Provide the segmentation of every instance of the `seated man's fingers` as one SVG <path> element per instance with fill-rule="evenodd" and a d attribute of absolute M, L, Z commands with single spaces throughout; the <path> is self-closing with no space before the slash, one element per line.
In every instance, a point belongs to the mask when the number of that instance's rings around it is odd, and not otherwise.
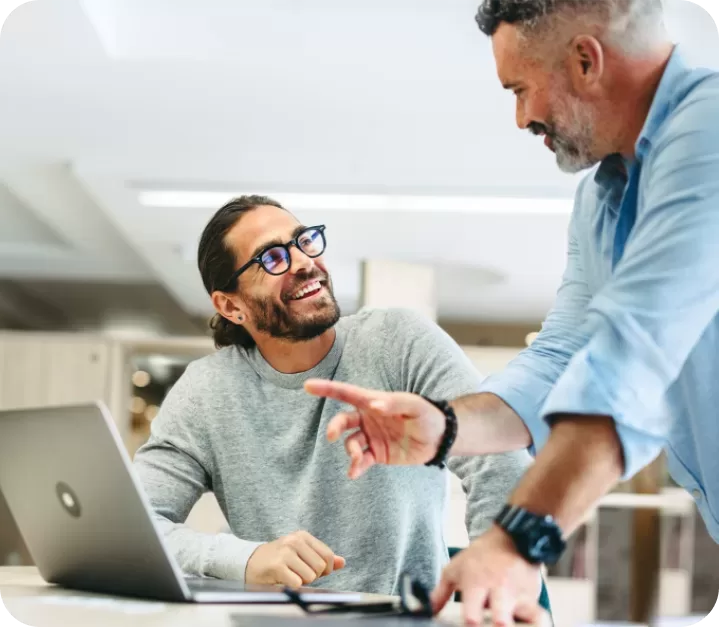
<path fill-rule="evenodd" d="M 306 540 L 309 547 L 319 555 L 323 562 L 323 569 L 320 574 L 324 576 L 330 574 L 335 569 L 336 557 L 333 550 L 322 541 L 307 533 Z"/>
<path fill-rule="evenodd" d="M 315 569 L 311 563 L 312 559 L 306 560 L 304 556 L 307 551 L 293 551 L 285 556 L 285 564 L 289 569 L 301 578 L 303 584 L 309 584 L 316 580 L 319 576 Z M 319 557 L 317 554 L 311 551 L 315 558 Z"/>
<path fill-rule="evenodd" d="M 333 569 L 335 570 L 339 570 L 345 567 L 346 563 L 346 561 L 343 557 L 335 555 L 334 558 Z"/>
<path fill-rule="evenodd" d="M 294 589 L 301 587 L 303 584 L 302 578 L 285 564 L 280 569 L 277 575 L 276 580 L 277 584 L 287 586 Z"/>
<path fill-rule="evenodd" d="M 300 571 L 299 572 L 290 566 L 293 570 L 305 580 L 305 583 L 310 583 L 322 575 L 327 569 L 327 562 L 333 564 L 334 560 L 330 557 L 327 561 L 309 540 L 296 546 L 296 550 L 299 557 L 304 563 L 312 569 L 315 578 L 308 582 Z"/>

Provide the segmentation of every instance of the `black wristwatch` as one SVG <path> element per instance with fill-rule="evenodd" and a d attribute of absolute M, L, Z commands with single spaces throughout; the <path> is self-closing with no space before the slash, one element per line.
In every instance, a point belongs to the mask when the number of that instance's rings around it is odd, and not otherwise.
<path fill-rule="evenodd" d="M 444 469 L 446 465 L 446 461 L 449 455 L 449 452 L 456 438 L 458 426 L 456 414 L 450 404 L 446 401 L 441 400 L 439 401 L 431 399 L 427 397 L 422 397 L 443 412 L 446 419 L 446 428 L 435 456 L 424 465 L 429 466 L 435 466 Z"/>
<path fill-rule="evenodd" d="M 495 520 L 496 524 L 510 536 L 521 556 L 532 564 L 540 564 L 553 565 L 559 560 L 566 546 L 561 529 L 552 517 L 534 514 L 520 507 L 509 505 L 505 505 Z"/>

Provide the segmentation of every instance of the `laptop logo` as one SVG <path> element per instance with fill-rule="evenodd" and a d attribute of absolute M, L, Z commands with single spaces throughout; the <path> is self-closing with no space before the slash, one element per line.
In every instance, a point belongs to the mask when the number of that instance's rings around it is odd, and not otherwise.
<path fill-rule="evenodd" d="M 71 488 L 66 484 L 60 481 L 56 486 L 56 493 L 63 508 L 72 516 L 76 518 L 79 518 L 81 514 L 81 509 L 79 501 Z"/>

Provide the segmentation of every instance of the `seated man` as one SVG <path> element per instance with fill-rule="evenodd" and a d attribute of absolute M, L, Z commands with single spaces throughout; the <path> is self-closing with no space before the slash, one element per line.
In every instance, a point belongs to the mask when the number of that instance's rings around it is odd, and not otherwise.
<path fill-rule="evenodd" d="M 199 270 L 217 313 L 211 324 L 218 351 L 191 364 L 168 394 L 152 426 L 150 439 L 137 453 L 134 461 L 168 545 L 187 574 L 293 586 L 312 584 L 339 590 L 394 594 L 402 571 L 434 586 L 449 555 L 443 536 L 443 508 L 448 496 L 448 473 L 435 467 L 379 468 L 357 482 L 347 477 L 344 452 L 326 441 L 327 422 L 342 408 L 339 403 L 306 395 L 302 385 L 310 378 L 327 378 L 390 391 L 406 391 L 438 398 L 452 398 L 477 391 L 481 379 L 461 349 L 438 326 L 407 310 L 366 310 L 341 318 L 323 255 L 326 244 L 324 226 L 307 227 L 270 198 L 249 195 L 222 206 L 206 226 L 199 245 Z M 462 481 L 468 500 L 467 526 L 471 539 L 483 533 L 532 459 L 523 451 L 475 458 L 452 458 L 447 465 Z M 196 501 L 205 491 L 213 491 L 233 533 L 211 535 L 195 532 L 183 524 Z"/>

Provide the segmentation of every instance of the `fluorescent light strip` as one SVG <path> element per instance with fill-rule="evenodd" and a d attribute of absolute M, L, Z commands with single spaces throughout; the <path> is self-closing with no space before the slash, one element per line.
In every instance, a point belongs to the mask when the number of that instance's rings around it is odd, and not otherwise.
<path fill-rule="evenodd" d="M 432 212 L 510 214 L 570 215 L 574 203 L 571 198 L 536 198 L 434 196 L 318 194 L 298 193 L 267 194 L 291 210 L 343 211 L 400 212 Z M 141 191 L 138 196 L 139 203 L 147 207 L 189 209 L 217 209 L 231 199 L 243 194 L 237 193 L 197 191 Z"/>

